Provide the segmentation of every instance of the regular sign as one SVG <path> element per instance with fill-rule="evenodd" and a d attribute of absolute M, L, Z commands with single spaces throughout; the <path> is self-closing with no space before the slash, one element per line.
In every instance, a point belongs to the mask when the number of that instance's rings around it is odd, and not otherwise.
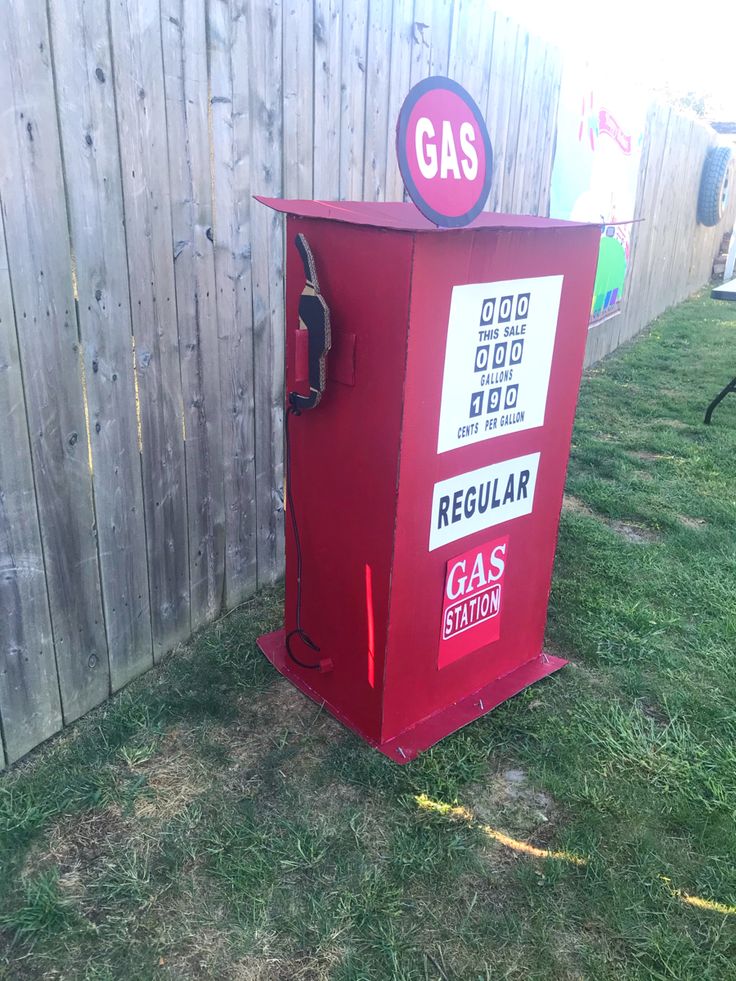
<path fill-rule="evenodd" d="M 482 210 L 489 193 L 492 176 L 492 152 L 489 135 L 481 112 L 469 93 L 451 79 L 435 76 L 423 80 L 411 89 L 400 111 L 397 129 L 397 153 L 401 175 L 412 201 L 429 220 L 440 226 L 459 227 L 469 224 Z"/>

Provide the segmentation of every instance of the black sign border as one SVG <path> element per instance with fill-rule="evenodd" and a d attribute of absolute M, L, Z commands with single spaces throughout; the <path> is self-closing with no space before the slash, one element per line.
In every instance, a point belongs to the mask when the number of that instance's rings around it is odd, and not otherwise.
<path fill-rule="evenodd" d="M 422 214 L 435 224 L 442 227 L 455 228 L 466 226 L 482 211 L 490 192 L 493 172 L 493 153 L 489 135 L 485 120 L 472 96 L 458 83 L 446 76 L 431 76 L 414 85 L 406 97 L 399 113 L 396 134 L 396 149 L 400 172 L 405 186 L 413 202 Z M 484 144 L 486 164 L 485 180 L 476 203 L 465 214 L 454 216 L 445 215 L 431 207 L 421 195 L 411 174 L 406 149 L 406 141 L 409 119 L 412 111 L 417 102 L 425 93 L 437 89 L 448 90 L 459 97 L 471 110 L 477 122 Z"/>

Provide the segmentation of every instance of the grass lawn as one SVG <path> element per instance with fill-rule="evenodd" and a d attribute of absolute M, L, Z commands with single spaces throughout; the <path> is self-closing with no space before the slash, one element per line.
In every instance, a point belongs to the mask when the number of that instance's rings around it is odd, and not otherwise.
<path fill-rule="evenodd" d="M 281 593 L 265 591 L 0 780 L 0 979 L 333 979 L 337 981 L 495 981 L 499 979 L 734 979 L 736 966 L 736 396 L 727 397 L 707 429 L 701 419 L 707 401 L 736 370 L 736 309 L 701 296 L 662 317 L 644 339 L 586 374 L 581 394 L 548 625 L 549 649 L 570 657 L 572 664 L 402 768 L 367 748 L 277 676 L 253 645 L 256 635 L 280 621 Z"/>

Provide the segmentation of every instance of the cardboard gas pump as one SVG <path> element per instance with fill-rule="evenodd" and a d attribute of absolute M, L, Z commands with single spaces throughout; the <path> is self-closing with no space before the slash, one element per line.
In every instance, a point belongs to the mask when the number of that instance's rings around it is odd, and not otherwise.
<path fill-rule="evenodd" d="M 380 751 L 401 764 L 566 662 L 542 651 L 547 607 L 572 427 L 580 382 L 600 236 L 600 227 L 535 217 L 482 213 L 490 184 L 491 146 L 481 114 L 466 92 L 447 79 L 427 79 L 410 92 L 400 116 L 397 141 L 401 171 L 414 203 L 315 202 L 259 199 L 288 216 L 286 268 L 286 482 L 287 488 L 285 628 L 258 639 L 260 648 L 281 673 Z"/>

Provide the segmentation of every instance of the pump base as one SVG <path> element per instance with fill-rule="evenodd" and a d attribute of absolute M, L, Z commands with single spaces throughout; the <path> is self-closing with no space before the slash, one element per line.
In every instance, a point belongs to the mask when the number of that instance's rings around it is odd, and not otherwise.
<path fill-rule="evenodd" d="M 310 670 L 297 667 L 289 658 L 286 650 L 284 629 L 258 637 L 257 646 L 277 670 L 300 690 L 316 702 L 324 705 L 333 716 L 380 752 L 399 764 L 407 763 L 443 738 L 486 714 L 501 703 L 530 685 L 565 666 L 567 661 L 553 655 L 544 653 L 453 704 L 446 706 L 390 739 L 379 743 L 360 730 L 345 714 L 315 691 L 309 683 Z"/>

